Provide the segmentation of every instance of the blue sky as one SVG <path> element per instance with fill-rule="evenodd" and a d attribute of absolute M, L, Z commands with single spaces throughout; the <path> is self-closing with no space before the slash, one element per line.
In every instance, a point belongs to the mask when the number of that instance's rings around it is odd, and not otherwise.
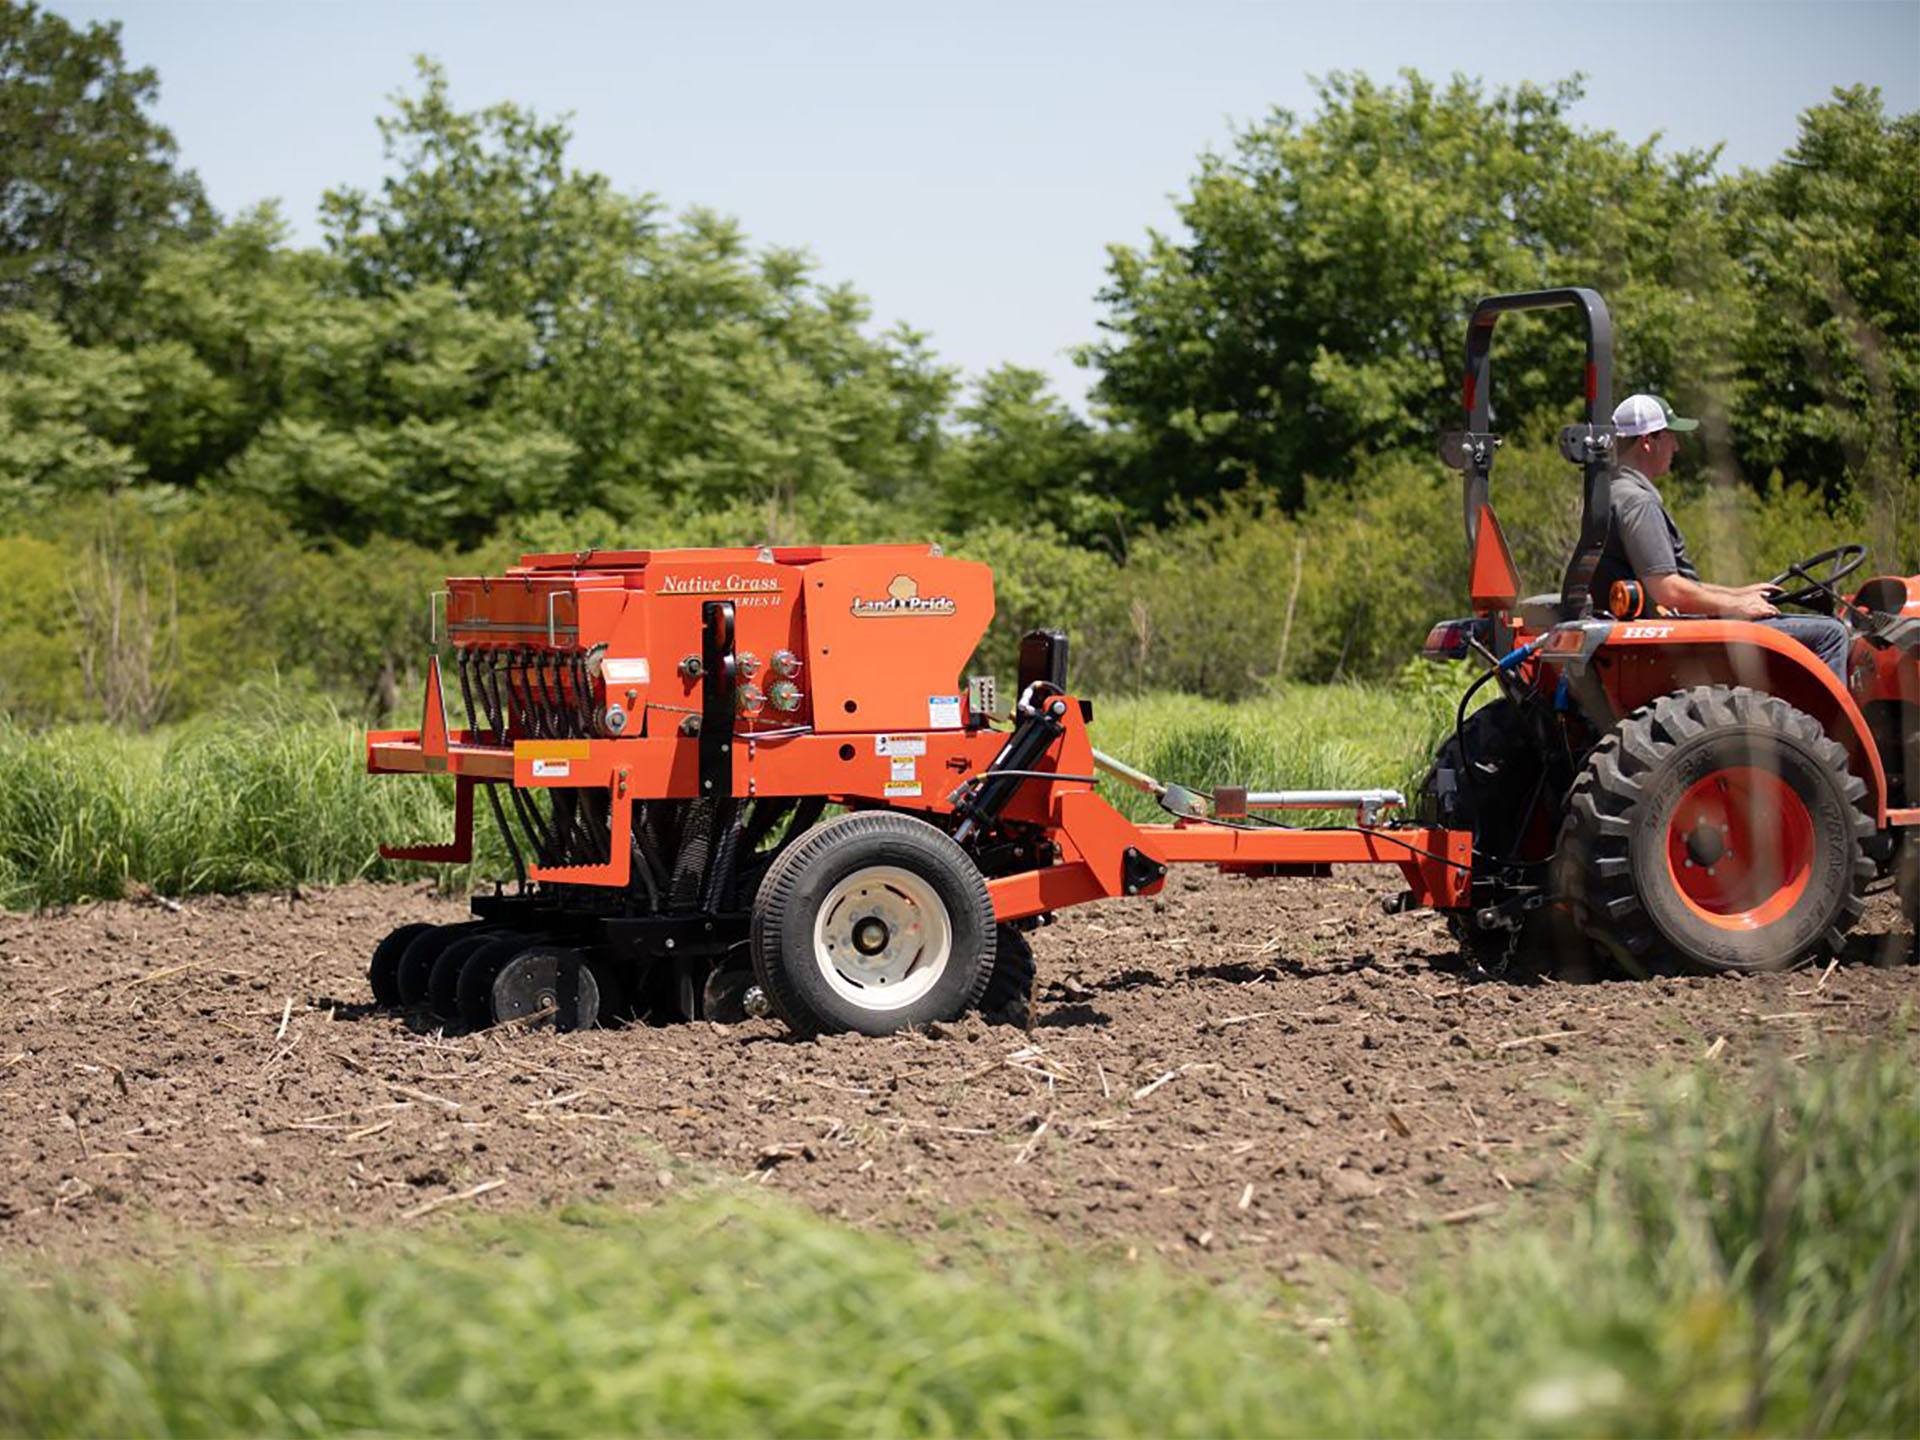
<path fill-rule="evenodd" d="M 972 374 L 1006 360 L 1046 370 L 1076 403 L 1086 385 L 1066 351 L 1096 335 L 1106 247 L 1166 226 L 1198 154 L 1276 106 L 1312 111 L 1311 77 L 1334 70 L 1468 72 L 1498 84 L 1589 74 L 1577 121 L 1639 141 L 1658 130 L 1675 149 L 1725 143 L 1723 169 L 1768 165 L 1794 140 L 1797 114 L 1843 83 L 1879 84 L 1895 112 L 1920 110 L 1920 0 L 1635 4 L 1410 3 L 1001 5 L 520 3 L 123 0 L 111 5 L 50 3 L 72 21 L 120 19 L 128 56 L 161 74 L 160 115 L 224 212 L 278 196 L 301 241 L 317 240 L 316 201 L 329 185 L 377 185 L 383 164 L 373 118 L 410 79 L 414 54 L 438 57 L 463 108 L 509 98 L 548 115 L 573 112 L 575 162 L 678 209 L 700 204 L 737 216 L 757 243 L 805 246 L 828 279 L 849 281 L 872 299 L 877 325 L 902 319 L 927 332 L 942 358 Z"/>

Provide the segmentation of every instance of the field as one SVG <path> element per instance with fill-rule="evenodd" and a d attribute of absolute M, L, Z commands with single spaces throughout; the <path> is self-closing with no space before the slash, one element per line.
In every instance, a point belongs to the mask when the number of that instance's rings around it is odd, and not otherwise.
<path fill-rule="evenodd" d="M 363 960 L 389 926 L 464 912 L 432 879 L 331 884 L 356 873 L 351 828 L 436 816 L 361 813 L 349 739 L 318 720 L 286 753 L 348 757 L 309 781 L 314 830 L 242 873 L 211 832 L 252 812 L 302 814 L 297 764 L 262 746 L 226 758 L 249 781 L 205 800 L 203 874 L 148 839 L 91 873 L 128 897 L 0 919 L 0 1267 L 0 1433 L 644 1430 L 675 1433 L 1560 1433 L 1761 1430 L 1911 1432 L 1920 1404 L 1911 1353 L 1920 1328 L 1920 1071 L 1910 1030 L 1913 940 L 1883 894 L 1841 964 L 1826 973 L 1574 983 L 1470 975 L 1433 916 L 1383 916 L 1387 877 L 1254 882 L 1178 873 L 1161 896 L 1073 910 L 1036 935 L 1041 1007 L 1031 1032 L 971 1019 L 927 1034 L 792 1044 L 773 1023 L 443 1037 L 367 1007 Z M 1430 743 L 1439 708 L 1409 690 L 1282 695 L 1267 712 L 1162 702 L 1103 705 L 1095 733 L 1120 753 L 1193 780 L 1404 781 Z M 109 752 L 134 784 L 173 784 L 157 760 L 211 740 L 191 734 Z M 146 798 L 127 801 L 128 835 L 157 827 Z M 106 764 L 66 771 L 112 794 Z"/>

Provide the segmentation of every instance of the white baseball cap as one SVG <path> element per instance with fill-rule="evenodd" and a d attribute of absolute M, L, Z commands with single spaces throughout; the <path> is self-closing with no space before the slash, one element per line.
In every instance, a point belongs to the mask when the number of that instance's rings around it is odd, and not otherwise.
<path fill-rule="evenodd" d="M 1698 428 L 1699 420 L 1677 416 L 1667 402 L 1656 396 L 1642 393 L 1629 396 L 1615 408 L 1612 419 L 1617 434 L 1624 437 L 1635 437 L 1654 433 L 1664 429 L 1680 433 L 1690 432 Z"/>

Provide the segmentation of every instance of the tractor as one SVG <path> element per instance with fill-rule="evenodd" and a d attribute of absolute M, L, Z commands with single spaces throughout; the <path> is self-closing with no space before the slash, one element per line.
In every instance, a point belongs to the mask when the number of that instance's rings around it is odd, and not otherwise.
<path fill-rule="evenodd" d="M 1036 975 L 1028 933 L 1068 905 L 1157 892 L 1176 863 L 1252 877 L 1324 877 L 1337 865 L 1396 866 L 1407 884 L 1387 909 L 1436 908 L 1481 966 L 1501 967 L 1523 952 L 1593 953 L 1643 968 L 1667 956 L 1715 969 L 1766 969 L 1837 950 L 1861 912 L 1865 887 L 1902 857 L 1901 832 L 1920 821 L 1913 719 L 1920 701 L 1920 579 L 1882 576 L 1843 598 L 1836 585 L 1863 562 L 1858 545 L 1824 553 L 1779 577 L 1784 599 L 1844 614 L 1855 634 L 1850 690 L 1797 642 L 1760 625 L 1633 612 L 1626 600 L 1589 593 L 1611 517 L 1611 322 L 1596 292 L 1570 289 L 1488 298 L 1474 310 L 1467 338 L 1466 428 L 1442 447 L 1464 474 L 1473 615 L 1435 626 L 1425 650 L 1433 658 L 1485 657 L 1411 813 L 1398 791 L 1195 790 L 1147 775 L 1094 747 L 1092 702 L 1071 692 L 1064 632 L 1028 633 L 1008 705 L 992 676 L 964 674 L 995 613 L 992 571 L 924 544 L 567 552 L 525 556 L 503 574 L 455 577 L 428 601 L 432 648 L 420 725 L 367 735 L 370 773 L 452 778 L 453 841 L 381 848 L 390 859 L 471 862 L 478 797 L 484 797 L 514 877 L 472 898 L 469 921 L 400 926 L 377 946 L 368 968 L 375 1000 L 443 1028 L 778 1017 L 795 1033 L 889 1033 L 980 1010 L 1026 1012 Z M 1490 346 L 1496 320 L 1508 311 L 1563 306 L 1585 318 L 1587 418 L 1560 438 L 1585 481 L 1580 543 L 1558 594 L 1523 599 L 1491 497 Z M 1151 795 L 1166 819 L 1141 824 L 1096 789 L 1103 776 Z M 444 625 L 464 724 L 450 724 L 440 659 Z M 1346 823 L 1281 823 L 1276 811 L 1348 812 Z M 1469 710 L 1490 683 L 1500 697 Z"/>
<path fill-rule="evenodd" d="M 1449 913 L 1449 924 L 1478 964 L 1498 970 L 1521 958 L 1581 970 L 1617 965 L 1635 973 L 1671 961 L 1715 971 L 1762 971 L 1838 953 L 1861 914 L 1868 885 L 1900 868 L 1909 916 L 1915 903 L 1909 830 L 1920 822 L 1920 577 L 1878 576 L 1843 594 L 1867 553 L 1858 543 L 1826 550 L 1774 576 L 1775 602 L 1840 617 L 1851 631 L 1847 684 L 1797 641 L 1759 623 L 1652 612 L 1633 581 L 1591 592 L 1611 518 L 1614 449 L 1610 312 L 1594 290 L 1570 288 L 1486 298 L 1472 312 L 1467 334 L 1464 400 L 1468 428 L 1442 437 L 1442 459 L 1462 472 L 1473 615 L 1433 626 L 1423 652 L 1436 661 L 1482 656 L 1489 666 L 1462 697 L 1453 733 L 1440 750 L 1415 802 L 1425 824 L 1472 833 L 1471 903 Z M 1560 452 L 1583 472 L 1580 537 L 1558 592 L 1524 597 L 1490 494 L 1498 437 L 1490 430 L 1493 334 L 1503 314 L 1567 307 L 1585 322 L 1585 421 L 1560 431 Z M 1489 684 L 1499 694 L 1477 710 L 1470 701 Z"/>

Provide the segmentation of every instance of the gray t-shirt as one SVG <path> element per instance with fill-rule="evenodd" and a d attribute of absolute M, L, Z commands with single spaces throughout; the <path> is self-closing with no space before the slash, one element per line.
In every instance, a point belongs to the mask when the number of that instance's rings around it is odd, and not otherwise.
<path fill-rule="evenodd" d="M 1612 515 L 1610 529 L 1597 566 L 1592 591 L 1597 603 L 1604 605 L 1613 581 L 1671 574 L 1697 580 L 1700 576 L 1688 557 L 1685 541 L 1650 479 L 1633 469 L 1622 465 L 1611 480 Z"/>

